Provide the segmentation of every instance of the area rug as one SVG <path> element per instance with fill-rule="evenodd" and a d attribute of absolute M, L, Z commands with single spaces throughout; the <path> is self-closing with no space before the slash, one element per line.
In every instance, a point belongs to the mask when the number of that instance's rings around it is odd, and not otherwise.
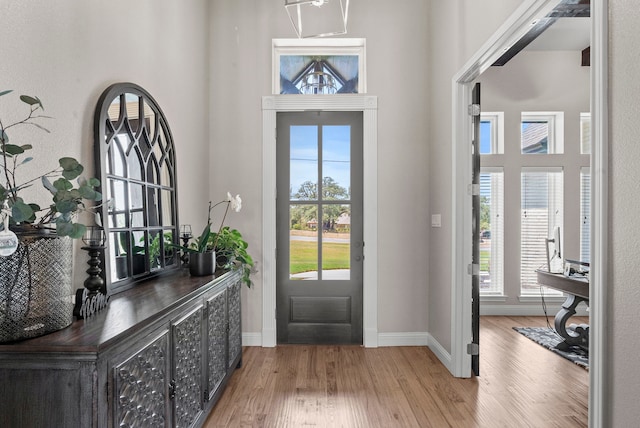
<path fill-rule="evenodd" d="M 568 351 L 563 351 L 556 348 L 555 346 L 563 340 L 554 330 L 546 327 L 513 327 L 513 329 L 528 338 L 546 348 L 559 355 L 588 370 L 589 368 L 588 352 L 577 346 L 571 346 Z"/>

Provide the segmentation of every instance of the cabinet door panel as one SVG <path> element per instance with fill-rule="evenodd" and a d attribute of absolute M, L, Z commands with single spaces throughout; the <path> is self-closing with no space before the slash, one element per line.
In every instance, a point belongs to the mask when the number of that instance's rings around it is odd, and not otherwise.
<path fill-rule="evenodd" d="M 228 311 L 229 333 L 228 342 L 229 354 L 228 363 L 230 367 L 233 364 L 236 358 L 241 352 L 242 343 L 241 338 L 241 281 L 237 281 L 228 288 Z"/>
<path fill-rule="evenodd" d="M 115 418 L 116 422 L 113 426 L 124 427 L 160 427 L 169 425 L 167 417 L 167 398 L 168 331 L 165 332 L 120 364 L 114 367 Z"/>
<path fill-rule="evenodd" d="M 227 344 L 226 302 L 228 293 L 224 290 L 207 300 L 208 313 L 207 318 L 208 345 L 208 380 L 207 384 L 208 390 L 208 399 L 212 398 L 223 380 L 227 372 L 227 361 L 228 357 Z"/>
<path fill-rule="evenodd" d="M 202 331 L 203 305 L 199 307 L 172 325 L 174 384 L 174 427 L 190 427 L 203 410 L 203 403 L 202 384 L 203 380 L 202 351 Z"/>

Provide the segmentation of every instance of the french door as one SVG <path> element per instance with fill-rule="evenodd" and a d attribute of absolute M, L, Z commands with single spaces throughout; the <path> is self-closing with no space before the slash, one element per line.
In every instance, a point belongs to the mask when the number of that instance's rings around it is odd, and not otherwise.
<path fill-rule="evenodd" d="M 335 112 L 313 111 L 277 113 L 277 192 L 276 281 L 277 339 L 279 343 L 362 343 L 363 235 L 362 129 L 363 119 L 362 112 Z"/>

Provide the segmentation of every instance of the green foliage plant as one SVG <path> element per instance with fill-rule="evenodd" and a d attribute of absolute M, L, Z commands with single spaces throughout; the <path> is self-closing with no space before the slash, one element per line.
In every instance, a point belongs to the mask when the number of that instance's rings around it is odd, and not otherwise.
<path fill-rule="evenodd" d="M 224 226 L 224 222 L 230 208 L 236 212 L 240 211 L 242 202 L 239 194 L 233 197 L 228 191 L 227 198 L 215 204 L 209 201 L 207 224 L 200 235 L 189 246 L 170 245 L 192 253 L 202 253 L 210 251 L 216 251 L 216 259 L 225 260 L 221 267 L 227 269 L 237 268 L 242 270 L 242 279 L 249 288 L 253 284 L 249 276 L 253 271 L 254 264 L 253 260 L 247 251 L 248 243 L 242 239 L 242 236 L 239 231 Z M 226 204 L 225 211 L 217 233 L 211 230 L 212 225 L 211 214 L 213 210 L 216 206 Z"/>
<path fill-rule="evenodd" d="M 0 118 L 0 161 L 2 169 L 0 171 L 0 206 L 9 217 L 9 226 L 35 226 L 42 229 L 54 223 L 57 236 L 69 236 L 76 239 L 82 237 L 87 227 L 76 221 L 78 213 L 86 210 L 85 201 L 97 202 L 102 200 L 102 196 L 96 189 L 101 183 L 95 178 L 85 179 L 81 175 L 85 168 L 75 159 L 70 157 L 59 158 L 58 167 L 21 183 L 17 182 L 16 171 L 32 161 L 33 157 L 28 155 L 33 148 L 31 144 L 18 145 L 11 142 L 7 131 L 11 132 L 11 128 L 32 126 L 48 132 L 39 122 L 51 118 L 40 113 L 45 110 L 41 101 L 38 97 L 23 95 L 19 99 L 29 107 L 29 111 L 25 118 L 7 125 Z M 27 202 L 21 197 L 21 192 L 30 187 L 39 180 L 44 188 L 52 194 L 52 203 L 45 207 L 40 207 L 38 204 Z M 12 90 L 0 91 L 0 97 L 9 94 Z"/>
<path fill-rule="evenodd" d="M 249 287 L 253 284 L 250 276 L 253 270 L 254 262 L 247 250 L 248 244 L 243 238 L 239 231 L 226 226 L 220 229 L 218 233 L 210 233 L 209 238 L 210 244 L 214 249 L 218 263 L 222 262 L 220 267 L 227 269 L 237 268 L 241 270 L 243 282 Z"/>

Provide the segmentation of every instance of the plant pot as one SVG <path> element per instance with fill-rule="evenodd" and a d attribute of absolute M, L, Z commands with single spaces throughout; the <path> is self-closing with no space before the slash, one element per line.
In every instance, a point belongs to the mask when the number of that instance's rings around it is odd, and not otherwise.
<path fill-rule="evenodd" d="M 18 231 L 19 243 L 18 249 L 12 255 L 0 258 L 0 343 L 40 336 L 69 326 L 73 320 L 73 302 L 72 263 L 73 249 L 72 240 L 67 237 L 59 237 L 54 233 L 33 232 L 29 233 L 22 233 Z"/>
<path fill-rule="evenodd" d="M 133 275 L 135 276 L 144 273 L 146 270 L 146 265 L 145 267 L 146 259 L 146 255 L 144 254 L 133 254 L 132 265 Z"/>
<path fill-rule="evenodd" d="M 215 272 L 216 264 L 216 259 L 215 252 L 206 252 L 202 253 L 189 253 L 189 271 L 192 276 L 200 276 L 211 275 Z"/>

